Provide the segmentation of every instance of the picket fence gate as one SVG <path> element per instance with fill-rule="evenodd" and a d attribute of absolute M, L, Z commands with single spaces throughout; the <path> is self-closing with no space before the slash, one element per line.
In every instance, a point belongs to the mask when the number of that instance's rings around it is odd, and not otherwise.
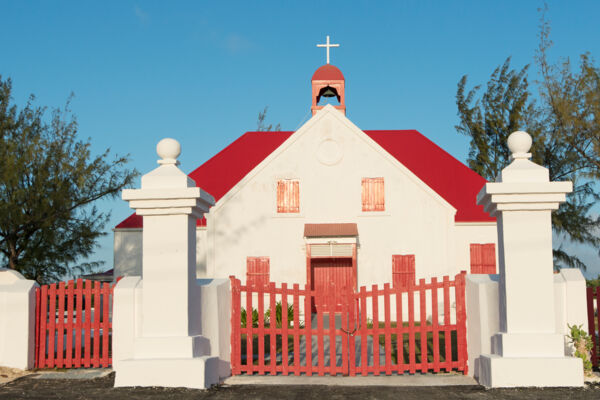
<path fill-rule="evenodd" d="M 591 352 L 591 360 L 594 368 L 598 368 L 600 361 L 600 340 L 598 335 L 598 331 L 600 326 L 600 316 L 598 311 L 600 310 L 600 287 L 593 288 L 591 287 L 586 288 L 587 292 L 588 329 L 588 331 L 592 339 L 593 345 Z"/>
<path fill-rule="evenodd" d="M 232 375 L 246 374 L 321 375 L 385 375 L 421 372 L 433 372 L 457 370 L 467 374 L 466 310 L 465 305 L 465 271 L 450 280 L 447 275 L 440 281 L 433 277 L 428 284 L 421 278 L 418 284 L 405 287 L 391 287 L 388 282 L 381 287 L 373 284 L 369 291 L 364 285 L 358 291 L 334 288 L 326 292 L 314 292 L 307 284 L 302 290 L 297 283 L 290 287 L 285 283 L 247 286 L 231 275 L 232 297 L 232 310 L 231 357 Z M 341 309 L 332 319 L 325 305 L 339 301 L 340 296 L 335 294 L 339 290 L 343 290 Z M 301 320 L 300 308 L 310 311 Z M 311 312 L 311 304 L 316 304 L 316 312 Z M 403 315 L 404 301 L 408 315 Z M 438 300 L 442 301 L 442 317 Z M 380 321 L 381 307 L 383 305 L 383 317 Z M 242 296 L 246 298 L 242 308 Z M 451 300 L 456 303 L 451 307 Z M 455 310 L 452 318 L 451 309 Z"/>
<path fill-rule="evenodd" d="M 109 367 L 112 363 L 111 344 L 113 291 L 115 284 L 103 283 L 95 281 L 78 279 L 56 284 L 43 285 L 36 290 L 36 349 L 35 368 L 88 368 Z"/>

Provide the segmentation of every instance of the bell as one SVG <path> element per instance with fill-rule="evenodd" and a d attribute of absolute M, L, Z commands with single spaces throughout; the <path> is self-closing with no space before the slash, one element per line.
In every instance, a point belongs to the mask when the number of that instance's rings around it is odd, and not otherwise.
<path fill-rule="evenodd" d="M 323 97 L 335 97 L 337 96 L 336 92 L 330 87 L 328 85 L 325 89 L 325 91 L 320 95 Z"/>

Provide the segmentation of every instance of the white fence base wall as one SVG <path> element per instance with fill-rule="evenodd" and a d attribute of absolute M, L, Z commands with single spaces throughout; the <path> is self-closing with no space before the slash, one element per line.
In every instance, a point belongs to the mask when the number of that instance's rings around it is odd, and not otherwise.
<path fill-rule="evenodd" d="M 26 279 L 19 273 L 13 270 L 5 269 L 0 269 L 0 366 L 22 369 L 30 369 L 34 367 L 35 349 L 35 322 L 36 290 L 38 286 L 35 281 Z"/>
<path fill-rule="evenodd" d="M 490 387 L 545 386 L 583 386 L 583 364 L 579 358 L 572 357 L 573 349 L 566 336 L 569 332 L 568 325 L 580 325 L 587 331 L 587 317 L 585 280 L 579 269 L 563 269 L 560 273 L 554 275 L 555 309 L 556 320 L 555 332 L 549 334 L 560 337 L 564 344 L 564 354 L 531 356 L 526 358 L 522 357 L 509 357 L 496 355 L 498 349 L 494 342 L 494 336 L 499 333 L 498 275 L 467 275 L 466 282 L 467 333 L 467 340 L 469 371 L 481 384 Z"/>
<path fill-rule="evenodd" d="M 174 387 L 207 388 L 231 374 L 230 357 L 230 324 L 231 296 L 229 279 L 205 279 L 196 281 L 196 289 L 189 313 L 198 313 L 201 317 L 192 319 L 200 322 L 199 326 L 190 327 L 193 335 L 178 337 L 156 337 L 144 335 L 142 328 L 142 308 L 143 280 L 139 277 L 124 277 L 116 286 L 114 292 L 113 325 L 113 368 L 116 372 L 115 387 L 126 386 L 163 386 Z"/>

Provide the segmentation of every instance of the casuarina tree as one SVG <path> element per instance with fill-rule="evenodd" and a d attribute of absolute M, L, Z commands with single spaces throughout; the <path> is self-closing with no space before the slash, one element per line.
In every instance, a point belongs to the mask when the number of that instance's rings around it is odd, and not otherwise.
<path fill-rule="evenodd" d="M 573 180 L 574 189 L 560 209 L 551 216 L 555 234 L 572 242 L 600 248 L 600 221 L 594 208 L 599 198 L 598 184 L 600 177 L 600 71 L 589 54 L 582 54 L 578 69 L 574 71 L 568 58 L 561 60 L 556 64 L 549 63 L 547 54 L 551 44 L 549 37 L 550 28 L 543 9 L 540 30 L 540 44 L 535 56 L 540 78 L 532 91 L 528 79 L 528 66 L 515 70 L 510 67 L 510 58 L 494 70 L 483 94 L 479 85 L 467 91 L 467 75 L 463 76 L 458 85 L 456 98 L 460 123 L 456 126 L 457 132 L 470 137 L 469 166 L 486 179 L 493 180 L 510 161 L 506 141 L 509 134 L 517 130 L 525 130 L 533 136 L 533 161 L 549 168 L 550 180 Z M 555 267 L 586 267 L 580 258 L 559 246 L 554 247 Z"/>
<path fill-rule="evenodd" d="M 10 79 L 3 80 L 0 75 L 0 261 L 3 267 L 20 271 L 26 278 L 34 279 L 40 283 L 59 280 L 68 275 L 76 275 L 94 270 L 101 264 L 97 261 L 82 261 L 91 256 L 109 218 L 109 213 L 101 212 L 93 203 L 99 199 L 116 197 L 123 188 L 132 184 L 138 172 L 126 168 L 127 156 L 111 156 L 109 149 L 98 155 L 92 154 L 90 141 L 78 139 L 78 123 L 69 109 L 69 101 L 63 109 L 49 110 L 45 107 L 34 106 L 34 95 L 19 109 L 11 97 L 12 83 Z"/>

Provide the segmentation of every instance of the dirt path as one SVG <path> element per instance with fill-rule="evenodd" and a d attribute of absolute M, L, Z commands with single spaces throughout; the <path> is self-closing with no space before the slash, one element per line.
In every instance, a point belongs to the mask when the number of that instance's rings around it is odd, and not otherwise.
<path fill-rule="evenodd" d="M 58 399 L 67 400 L 89 400 L 126 399 L 138 400 L 157 399 L 235 399 L 239 400 L 262 399 L 268 400 L 287 399 L 305 400 L 310 399 L 344 400 L 353 399 L 396 399 L 408 400 L 441 399 L 445 400 L 458 399 L 600 399 L 600 385 L 594 385 L 579 389 L 506 389 L 486 390 L 479 386 L 406 387 L 382 387 L 376 386 L 360 387 L 320 386 L 259 386 L 255 385 L 220 387 L 205 391 L 187 389 L 149 388 L 113 388 L 114 374 L 105 377 L 91 380 L 35 379 L 30 376 L 19 379 L 0 387 L 0 399 L 5 400 L 33 399 L 46 400 Z"/>

